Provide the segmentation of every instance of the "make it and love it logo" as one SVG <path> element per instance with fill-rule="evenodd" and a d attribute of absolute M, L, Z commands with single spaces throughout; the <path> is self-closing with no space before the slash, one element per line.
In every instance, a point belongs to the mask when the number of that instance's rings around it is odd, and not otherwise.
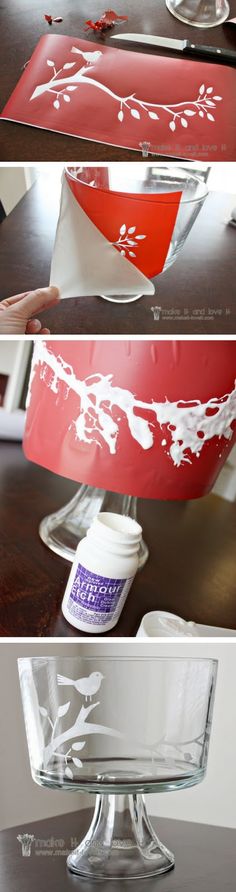
<path fill-rule="evenodd" d="M 153 306 L 152 308 L 151 306 L 151 311 L 153 314 L 154 321 L 159 321 L 161 317 L 162 308 L 159 306 Z"/>
<path fill-rule="evenodd" d="M 64 838 L 55 838 L 53 835 L 48 838 L 37 838 L 32 834 L 25 832 L 24 833 L 17 835 L 17 839 L 21 846 L 21 853 L 22 857 L 30 857 L 31 855 L 38 856 L 59 856 L 66 857 L 71 853 L 71 849 L 77 847 L 79 844 L 79 840 L 71 837 L 67 842 Z"/>
<path fill-rule="evenodd" d="M 30 857 L 32 844 L 35 840 L 35 836 L 31 834 L 25 833 L 17 836 L 17 840 L 21 843 L 21 848 L 22 856 L 25 857 Z"/>

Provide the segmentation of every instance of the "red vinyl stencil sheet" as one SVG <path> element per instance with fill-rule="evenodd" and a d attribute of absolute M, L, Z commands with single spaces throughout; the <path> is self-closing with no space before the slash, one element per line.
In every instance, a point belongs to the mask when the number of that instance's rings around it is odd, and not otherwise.
<path fill-rule="evenodd" d="M 219 160 L 236 160 L 236 121 L 233 112 L 236 88 L 236 70 L 230 67 L 185 59 L 176 59 L 117 49 L 113 47 L 59 35 L 47 35 L 40 40 L 27 67 L 2 113 L 4 119 L 112 145 L 140 151 L 143 142 L 149 143 L 149 152 L 188 159 Z"/>

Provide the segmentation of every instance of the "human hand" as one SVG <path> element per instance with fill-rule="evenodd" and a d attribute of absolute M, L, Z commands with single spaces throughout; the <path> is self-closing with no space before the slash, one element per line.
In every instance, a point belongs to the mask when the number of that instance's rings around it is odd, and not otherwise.
<path fill-rule="evenodd" d="M 50 329 L 46 328 L 42 328 L 40 320 L 34 317 L 34 313 L 39 313 L 57 304 L 60 300 L 59 289 L 53 285 L 49 287 L 38 289 L 33 291 L 15 295 L 0 302 L 0 334 L 6 335 L 11 334 L 50 334 Z"/>

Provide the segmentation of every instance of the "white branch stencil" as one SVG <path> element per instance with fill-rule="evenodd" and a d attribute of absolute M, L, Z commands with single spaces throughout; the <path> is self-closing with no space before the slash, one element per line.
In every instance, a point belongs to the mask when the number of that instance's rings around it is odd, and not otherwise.
<path fill-rule="evenodd" d="M 215 436 L 230 441 L 233 435 L 232 425 L 236 418 L 236 382 L 232 392 L 221 397 L 213 397 L 204 403 L 194 397 L 191 401 L 181 400 L 181 393 L 177 402 L 171 402 L 167 399 L 163 402 L 139 400 L 131 391 L 113 384 L 113 374 L 94 374 L 84 380 L 77 378 L 71 365 L 65 362 L 60 355 L 56 356 L 48 347 L 46 342 L 38 341 L 35 346 L 29 386 L 28 404 L 29 404 L 33 381 L 37 368 L 43 385 L 51 390 L 56 400 L 60 397 L 66 400 L 71 390 L 78 395 L 78 416 L 69 422 L 68 429 L 74 430 L 76 440 L 90 444 L 96 443 L 101 449 L 106 444 L 112 456 L 116 453 L 119 434 L 119 421 L 112 418 L 112 411 L 118 407 L 125 417 L 131 437 L 146 451 L 154 446 L 155 424 L 161 428 L 166 427 L 165 435 L 161 444 L 176 467 L 181 466 L 184 462 L 191 463 L 193 455 L 199 457 L 205 443 Z M 167 431 L 170 442 L 169 447 L 166 439 Z M 150 413 L 153 413 L 153 421 L 150 420 Z M 146 410 L 148 417 L 142 417 Z"/>
<path fill-rule="evenodd" d="M 120 252 L 123 257 L 127 255 L 131 257 L 136 257 L 136 250 L 139 246 L 139 241 L 146 239 L 147 236 L 143 234 L 136 234 L 136 226 L 132 226 L 127 229 L 126 224 L 121 224 L 118 240 L 112 243 Z M 135 253 L 133 249 L 133 248 L 135 248 Z"/>
<path fill-rule="evenodd" d="M 65 71 L 76 67 L 76 62 L 66 62 L 58 71 L 53 60 L 47 59 L 47 66 L 53 70 L 53 76 L 46 82 L 36 86 L 29 100 L 34 100 L 46 93 L 52 95 L 54 109 L 58 112 L 61 107 L 61 100 L 69 104 L 73 98 L 73 92 L 85 84 L 97 91 L 101 91 L 111 98 L 118 107 L 117 118 L 122 126 L 130 116 L 138 122 L 146 116 L 150 119 L 158 122 L 160 118 L 168 116 L 168 125 L 171 132 L 175 132 L 177 125 L 187 129 L 193 117 L 198 116 L 214 124 L 215 119 L 212 112 L 216 107 L 216 103 L 221 101 L 222 97 L 214 94 L 214 87 L 201 84 L 196 98 L 187 98 L 178 103 L 151 103 L 146 100 L 137 96 L 135 92 L 126 96 L 121 96 L 93 77 L 86 75 L 93 70 L 99 68 L 103 55 L 102 51 L 84 52 L 72 46 L 71 53 L 79 55 L 86 62 L 77 71 L 67 76 Z"/>

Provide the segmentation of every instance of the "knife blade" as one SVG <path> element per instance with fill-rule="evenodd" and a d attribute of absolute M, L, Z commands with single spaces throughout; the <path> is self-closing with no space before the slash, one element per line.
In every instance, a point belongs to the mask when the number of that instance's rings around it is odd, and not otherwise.
<path fill-rule="evenodd" d="M 214 60 L 227 62 L 236 65 L 236 52 L 228 49 L 210 46 L 194 44 L 191 40 L 181 40 L 153 35 L 134 33 L 127 33 L 114 34 L 109 38 L 124 41 L 131 43 L 138 43 L 171 50 L 185 54 L 193 54 L 197 56 L 203 56 L 207 59 L 214 59 Z"/>

